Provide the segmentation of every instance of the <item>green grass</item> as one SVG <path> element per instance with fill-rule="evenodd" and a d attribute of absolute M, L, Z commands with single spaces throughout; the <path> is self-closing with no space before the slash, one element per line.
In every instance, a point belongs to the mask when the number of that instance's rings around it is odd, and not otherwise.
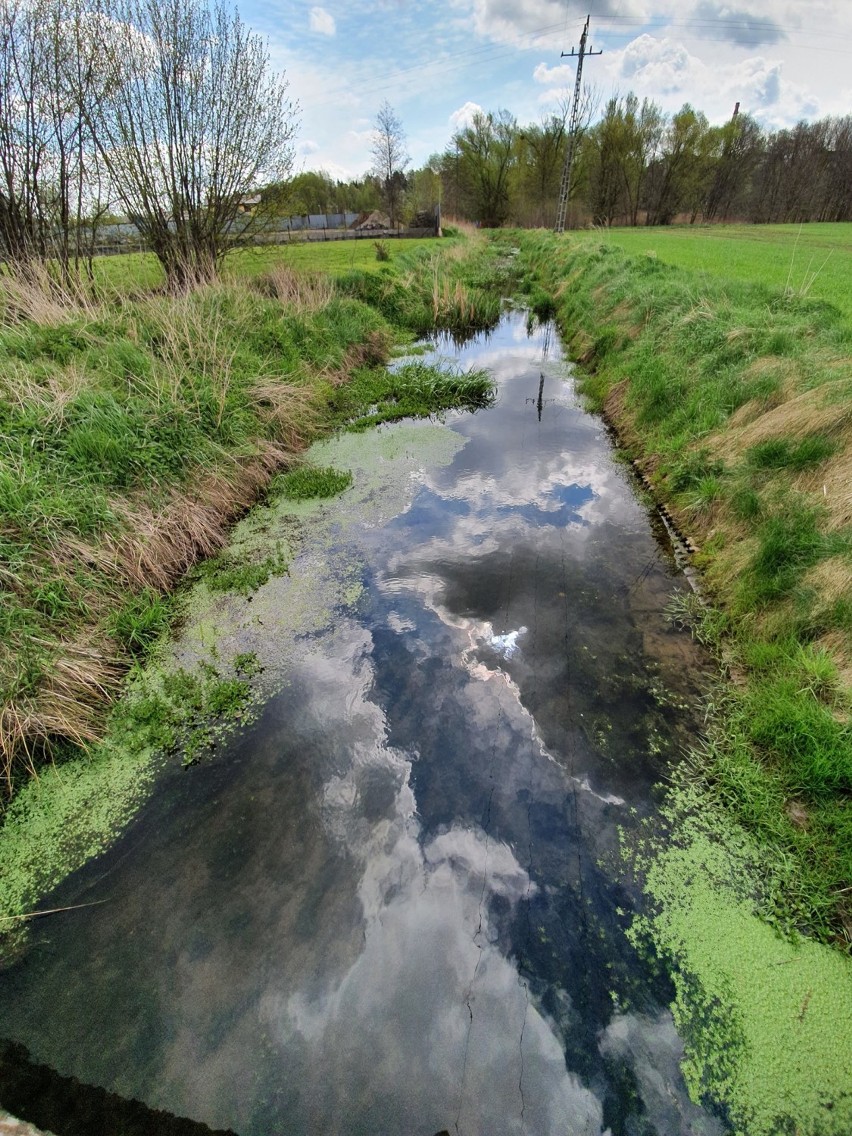
<path fill-rule="evenodd" d="M 288 561 L 282 550 L 278 548 L 275 553 L 258 560 L 246 559 L 243 553 L 238 560 L 225 553 L 202 561 L 196 572 L 212 591 L 248 595 L 264 585 L 271 577 L 285 574 L 288 570 Z"/>
<path fill-rule="evenodd" d="M 336 241 L 306 241 L 280 245 L 258 246 L 234 250 L 224 259 L 223 278 L 234 280 L 259 276 L 281 263 L 299 271 L 318 271 L 338 276 L 353 270 L 378 271 L 382 265 L 377 259 L 374 241 L 370 239 Z M 149 252 L 98 257 L 94 263 L 95 280 L 107 293 L 114 292 L 122 295 L 143 293 L 164 285 L 165 277 L 155 256 Z M 434 237 L 387 241 L 391 264 L 401 255 L 409 255 L 425 249 L 434 249 L 442 243 Z"/>
<path fill-rule="evenodd" d="M 748 451 L 747 460 L 754 467 L 760 469 L 783 469 L 802 470 L 814 465 L 820 464 L 836 452 L 837 445 L 832 439 L 818 435 L 812 435 L 801 439 L 775 438 L 756 445 Z"/>
<path fill-rule="evenodd" d="M 235 250 L 226 260 L 226 272 L 239 276 L 252 276 L 268 270 L 274 264 L 283 263 L 299 271 L 321 271 L 337 277 L 356 268 L 376 272 L 383 267 L 378 259 L 374 239 L 297 242 L 291 244 Z M 415 238 L 386 241 L 391 266 L 401 257 L 409 257 L 425 251 L 434 251 L 447 242 L 435 238 Z"/>
<path fill-rule="evenodd" d="M 811 223 L 803 225 L 705 225 L 648 228 L 617 228 L 570 235 L 569 239 L 596 245 L 601 243 L 621 248 L 634 255 L 653 256 L 666 263 L 691 270 L 700 282 L 702 277 L 759 284 L 777 290 L 789 289 L 792 294 L 830 303 L 852 318 L 852 223 Z"/>
<path fill-rule="evenodd" d="M 320 467 L 305 465 L 278 476 L 273 483 L 272 492 L 279 493 L 288 499 L 298 501 L 329 498 L 340 494 L 352 484 L 352 471 L 339 471 L 329 467 Z"/>
<path fill-rule="evenodd" d="M 169 597 L 164 597 L 151 588 L 145 587 L 140 592 L 130 594 L 122 604 L 106 618 L 108 632 L 131 653 L 144 655 L 149 649 L 168 629 L 172 613 L 172 604 Z"/>
<path fill-rule="evenodd" d="M 384 371 L 360 370 L 354 374 L 352 382 L 335 393 L 334 404 L 339 423 L 347 429 L 361 431 L 380 423 L 410 417 L 420 417 L 454 408 L 474 410 L 490 405 L 495 396 L 495 386 L 490 374 L 484 370 L 466 371 L 414 361 Z"/>

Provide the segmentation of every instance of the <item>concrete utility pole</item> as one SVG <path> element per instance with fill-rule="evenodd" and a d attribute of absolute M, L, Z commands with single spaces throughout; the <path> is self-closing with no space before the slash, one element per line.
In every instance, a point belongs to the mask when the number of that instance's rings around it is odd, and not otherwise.
<path fill-rule="evenodd" d="M 557 216 L 554 233 L 563 233 L 571 183 L 572 166 L 577 137 L 583 61 L 586 56 L 601 55 L 603 51 L 595 51 L 586 48 L 590 17 L 588 16 L 581 36 L 579 50 L 573 49 L 568 53 L 562 52 L 560 57 L 576 57 L 578 61 L 569 132 L 567 153 L 562 175 Z"/>

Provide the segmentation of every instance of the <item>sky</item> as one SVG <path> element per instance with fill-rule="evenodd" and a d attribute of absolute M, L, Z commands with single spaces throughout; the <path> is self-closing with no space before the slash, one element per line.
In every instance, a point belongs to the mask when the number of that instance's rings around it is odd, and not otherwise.
<path fill-rule="evenodd" d="M 688 100 L 715 124 L 730 118 L 735 102 L 769 128 L 832 114 L 852 114 L 852 0 L 653 0 L 566 0 L 390 0 L 322 0 L 321 5 L 287 0 L 237 0 L 242 19 L 268 40 L 272 66 L 286 75 L 290 95 L 300 107 L 294 171 L 323 169 L 336 178 L 360 177 L 370 168 L 370 139 L 379 107 L 387 99 L 402 123 L 413 168 L 424 164 L 431 154 L 442 151 L 476 110 L 508 109 L 522 124 L 537 121 L 551 112 L 574 83 L 574 63 L 560 56 L 578 44 L 586 14 L 591 14 L 590 45 L 604 53 L 585 61 L 583 79 L 594 89 L 601 108 L 610 95 L 632 90 L 674 112 Z"/>

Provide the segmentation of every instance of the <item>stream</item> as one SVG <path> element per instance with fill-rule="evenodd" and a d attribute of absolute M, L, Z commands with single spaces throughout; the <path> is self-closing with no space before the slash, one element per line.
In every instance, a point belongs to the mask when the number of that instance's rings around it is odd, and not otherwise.
<path fill-rule="evenodd" d="M 457 348 L 442 340 L 434 351 L 464 367 L 489 367 L 500 387 L 496 405 L 475 414 L 448 414 L 444 423 L 401 423 L 322 444 L 315 460 L 353 470 L 354 486 L 339 498 L 305 510 L 279 501 L 243 522 L 269 541 L 299 532 L 290 574 L 271 579 L 252 598 L 228 597 L 176 649 L 190 654 L 213 635 L 218 650 L 255 651 L 275 687 L 255 722 L 191 770 L 167 767 L 145 805 L 116 844 L 44 899 L 43 907 L 97 904 L 41 920 L 21 961 L 0 973 L 0 1036 L 28 1047 L 33 1062 L 148 1106 L 246 1136 L 292 1133 L 492 1136 L 507 1133 L 632 1136 L 721 1136 L 725 1125 L 689 1101 L 679 1067 L 682 1048 L 667 1007 L 673 996 L 667 974 L 637 953 L 625 934 L 641 896 L 619 857 L 619 828 L 634 834 L 660 807 L 659 780 L 700 730 L 700 706 L 711 669 L 698 648 L 663 616 L 670 596 L 689 587 L 599 418 L 584 411 L 552 326 L 529 327 L 524 313 L 508 312 L 497 329 Z M 0 1104 L 13 1088 L 9 1063 L 0 1074 Z"/>

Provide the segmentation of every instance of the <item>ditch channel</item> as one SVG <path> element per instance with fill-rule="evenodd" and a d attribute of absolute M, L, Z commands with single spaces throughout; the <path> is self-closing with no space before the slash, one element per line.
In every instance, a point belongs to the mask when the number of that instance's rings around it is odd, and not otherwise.
<path fill-rule="evenodd" d="M 458 347 L 441 339 L 433 355 L 463 367 L 487 367 L 499 386 L 495 404 L 484 411 L 343 434 L 314 448 L 312 460 L 353 472 L 353 485 L 336 500 L 300 505 L 282 500 L 256 510 L 242 525 L 271 543 L 299 538 L 289 574 L 273 577 L 251 597 L 218 597 L 183 630 L 174 651 L 187 659 L 205 650 L 253 652 L 271 692 L 255 722 L 193 769 L 166 768 L 145 804 L 113 847 L 64 882 L 42 906 L 77 908 L 34 925 L 29 947 L 0 979 L 0 1104 L 60 1136 L 97 1133 L 96 1109 L 141 1101 L 119 1131 L 274 1133 L 488 1134 L 561 1132 L 579 1136 L 721 1136 L 726 1124 L 689 1100 L 680 1069 L 682 1046 L 667 1007 L 674 995 L 663 966 L 638 954 L 625 933 L 642 897 L 620 854 L 620 834 L 634 835 L 658 812 L 665 773 L 700 733 L 702 702 L 714 668 L 688 634 L 665 619 L 667 602 L 690 586 L 600 419 L 584 410 L 553 328 L 510 310 L 495 330 Z"/>

